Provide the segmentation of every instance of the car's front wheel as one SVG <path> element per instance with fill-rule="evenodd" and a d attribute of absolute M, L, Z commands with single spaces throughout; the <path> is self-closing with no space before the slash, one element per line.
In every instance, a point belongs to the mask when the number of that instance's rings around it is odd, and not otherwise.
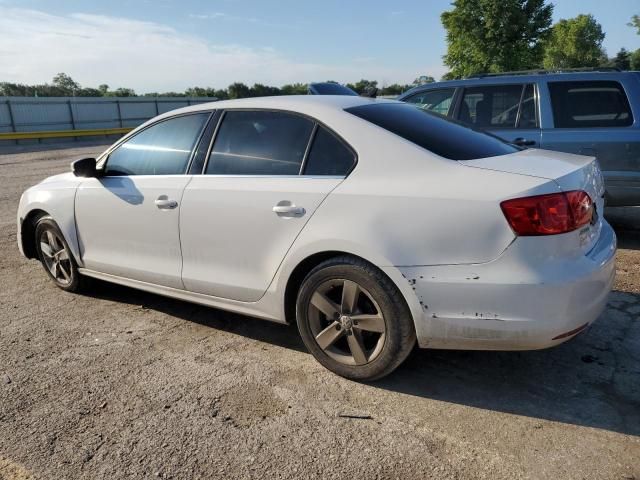
<path fill-rule="evenodd" d="M 344 256 L 325 261 L 312 270 L 304 279 L 298 295 L 296 313 L 299 331 L 306 346 L 319 362 L 334 373 L 354 380 L 371 381 L 381 378 L 394 370 L 407 358 L 415 343 L 415 332 L 410 312 L 399 290 L 387 276 L 377 268 L 356 257 Z"/>
<path fill-rule="evenodd" d="M 51 217 L 45 216 L 38 220 L 35 230 L 35 240 L 38 257 L 49 276 L 57 286 L 64 290 L 74 292 L 78 291 L 82 285 L 82 278 L 78 271 L 77 265 L 66 241 L 56 222 Z"/>

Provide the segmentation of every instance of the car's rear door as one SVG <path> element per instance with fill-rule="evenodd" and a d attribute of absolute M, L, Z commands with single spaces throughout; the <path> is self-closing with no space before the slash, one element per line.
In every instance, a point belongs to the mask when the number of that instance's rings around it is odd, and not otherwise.
<path fill-rule="evenodd" d="M 460 95 L 460 99 L 456 105 L 454 117 L 458 120 L 471 126 L 488 132 L 516 145 L 534 148 L 539 146 L 541 137 L 536 85 L 532 83 L 517 83 L 513 84 L 486 84 L 464 87 Z"/>
<path fill-rule="evenodd" d="M 256 301 L 263 295 L 292 243 L 326 196 L 339 184 L 354 165 L 355 155 L 339 138 L 309 118 L 289 112 L 262 110 L 228 110 L 222 115 L 203 174 L 194 176 L 184 192 L 180 220 L 180 230 L 183 258 L 182 279 L 186 289 L 194 292 L 241 301 Z"/>
<path fill-rule="evenodd" d="M 623 83 L 612 79 L 603 80 L 551 81 L 544 84 L 549 97 L 553 123 L 542 130 L 542 148 L 597 157 L 604 176 L 610 205 L 640 205 L 640 130 L 635 126 L 631 105 Z"/>
<path fill-rule="evenodd" d="M 149 126 L 121 144 L 108 154 L 102 177 L 84 179 L 77 191 L 75 209 L 80 251 L 85 268 L 103 273 L 175 288 L 182 288 L 179 226 L 180 206 L 184 189 L 191 177 L 186 174 L 189 161 L 210 113 L 207 112 L 173 117 Z"/>

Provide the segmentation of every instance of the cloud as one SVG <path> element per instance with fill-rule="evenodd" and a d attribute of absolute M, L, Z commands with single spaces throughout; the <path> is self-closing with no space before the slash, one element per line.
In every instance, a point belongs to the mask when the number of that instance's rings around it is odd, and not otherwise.
<path fill-rule="evenodd" d="M 213 13 L 209 13 L 189 14 L 188 17 L 193 19 L 202 20 L 220 20 L 241 23 L 248 23 L 250 24 L 289 30 L 299 30 L 301 26 L 293 24 L 275 23 L 260 18 L 243 16 L 238 16 L 220 12 L 215 12 Z"/>
<path fill-rule="evenodd" d="M 212 44 L 199 37 L 180 32 L 167 25 L 123 18 L 79 13 L 67 15 L 53 15 L 39 11 L 0 6 L 0 81 L 24 83 L 38 83 L 48 81 L 58 72 L 66 72 L 84 86 L 95 86 L 105 82 L 113 88 L 130 87 L 141 93 L 156 91 L 181 91 L 191 86 L 225 87 L 235 81 L 276 85 L 332 79 L 340 81 L 352 81 L 362 78 L 371 78 L 387 83 L 408 81 L 416 76 L 415 72 L 384 67 L 377 63 L 370 64 L 333 65 L 295 60 L 272 48 L 266 47 L 250 47 L 237 44 Z"/>

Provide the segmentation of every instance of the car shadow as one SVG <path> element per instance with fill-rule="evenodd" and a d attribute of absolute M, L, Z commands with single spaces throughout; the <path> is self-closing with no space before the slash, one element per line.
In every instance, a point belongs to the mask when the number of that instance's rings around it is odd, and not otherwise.
<path fill-rule="evenodd" d="M 306 349 L 294 325 L 285 325 L 218 309 L 195 304 L 95 279 L 91 279 L 92 285 L 82 295 L 115 302 L 141 306 L 146 309 L 151 309 L 181 319 L 255 340 L 306 353 Z"/>
<path fill-rule="evenodd" d="M 640 437 L 640 359 L 637 348 L 640 343 L 640 328 L 633 329 L 633 315 L 626 313 L 625 308 L 635 309 L 640 303 L 640 294 L 614 292 L 608 310 L 589 330 L 563 345 L 547 350 L 520 352 L 457 351 L 415 349 L 405 363 L 389 376 L 371 384 L 373 387 L 421 398 L 576 425 L 603 429 Z M 185 302 L 99 281 L 90 296 L 113 301 L 134 304 L 206 326 L 277 346 L 302 352 L 306 350 L 294 326 L 286 326 Z"/>
<path fill-rule="evenodd" d="M 605 217 L 615 230 L 618 240 L 618 247 L 623 249 L 640 250 L 640 207 L 613 207 L 605 209 Z"/>

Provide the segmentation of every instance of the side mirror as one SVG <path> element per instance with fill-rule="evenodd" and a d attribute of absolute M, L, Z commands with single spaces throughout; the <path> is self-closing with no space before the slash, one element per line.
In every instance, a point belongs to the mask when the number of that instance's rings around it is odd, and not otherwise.
<path fill-rule="evenodd" d="M 71 169 L 75 176 L 80 177 L 97 177 L 96 162 L 96 158 L 85 158 L 83 159 L 77 160 L 71 163 Z"/>

